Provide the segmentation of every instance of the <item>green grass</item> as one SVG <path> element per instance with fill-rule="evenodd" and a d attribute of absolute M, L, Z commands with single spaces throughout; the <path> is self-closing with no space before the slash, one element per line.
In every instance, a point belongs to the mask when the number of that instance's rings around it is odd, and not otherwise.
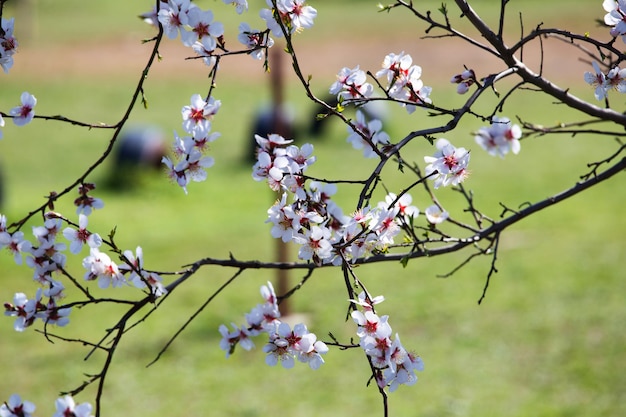
<path fill-rule="evenodd" d="M 390 396 L 390 415 L 449 416 L 562 416 L 623 415 L 626 380 L 623 373 L 626 313 L 623 307 L 626 220 L 619 210 L 624 204 L 623 179 L 619 177 L 517 224 L 503 235 L 497 267 L 484 303 L 477 307 L 491 259 L 479 258 L 448 279 L 437 278 L 463 261 L 469 252 L 444 257 L 411 261 L 405 270 L 398 264 L 361 266 L 356 272 L 374 294 L 384 294 L 388 300 L 379 307 L 407 346 L 423 356 L 427 368 L 415 387 L 404 387 Z M 238 351 L 227 361 L 218 346 L 220 323 L 242 323 L 243 315 L 261 300 L 257 288 L 274 274 L 248 270 L 191 325 L 158 363 L 145 368 L 180 325 L 235 271 L 211 267 L 203 269 L 171 296 L 151 318 L 128 334 L 118 351 L 107 384 L 103 414 L 149 415 L 168 414 L 259 416 L 279 414 L 309 416 L 366 414 L 381 415 L 380 397 L 374 388 L 365 386 L 369 374 L 361 352 L 330 350 L 324 367 L 315 373 L 302 365 L 290 371 L 266 366 L 259 338 L 255 352 Z M 250 81 L 223 76 L 215 95 L 224 102 L 213 129 L 223 134 L 210 151 L 217 161 L 205 183 L 190 184 L 188 196 L 161 175 L 137 176 L 138 187 L 122 193 L 100 187 L 97 191 L 107 208 L 90 216 L 90 225 L 104 234 L 117 226 L 116 243 L 127 249 L 143 246 L 147 267 L 170 272 L 204 256 L 271 260 L 274 244 L 263 221 L 274 197 L 264 185 L 251 180 L 250 167 L 242 162 L 251 117 L 269 94 Z M 611 139 L 590 136 L 537 138 L 523 141 L 520 155 L 493 159 L 477 148 L 470 133 L 482 124 L 470 118 L 446 138 L 472 149 L 472 174 L 466 186 L 475 191 L 477 206 L 497 218 L 501 201 L 511 207 L 545 198 L 570 186 L 586 171 L 585 163 L 601 159 L 617 148 Z M 57 122 L 38 121 L 20 129 L 8 121 L 0 147 L 0 158 L 9 189 L 3 212 L 12 220 L 43 202 L 42 196 L 64 187 L 87 167 L 108 144 L 108 132 L 69 127 Z M 13 333 L 11 319 L 0 320 L 0 355 L 6 363 L 0 382 L 0 401 L 15 392 L 38 404 L 38 415 L 51 415 L 57 392 L 77 386 L 84 374 L 98 371 L 102 355 L 83 361 L 87 348 L 63 343 L 47 344 L 36 332 Z M 25 88 L 38 96 L 37 114 L 60 114 L 81 120 L 114 122 L 128 101 L 138 73 L 97 83 L 89 74 L 69 80 L 57 75 L 49 80 L 12 73 L 0 79 L 0 110 L 7 111 Z M 89 19 L 78 18 L 82 2 L 40 2 L 38 17 L 50 40 L 69 41 L 82 32 L 87 39 L 106 39 L 106 35 L 146 37 L 147 32 L 120 12 L 121 2 L 105 2 L 93 7 Z M 340 270 L 327 269 L 316 272 L 303 290 L 292 301 L 294 310 L 308 315 L 309 328 L 323 338 L 328 331 L 347 341 L 353 334 L 353 325 L 344 321 L 347 304 Z M 137 109 L 132 118 L 133 123 L 157 123 L 167 132 L 181 130 L 179 111 L 191 94 L 208 89 L 206 78 L 159 74 L 146 82 L 149 110 Z M 336 122 L 325 137 L 314 142 L 318 159 L 310 173 L 328 178 L 362 178 L 373 165 L 345 143 L 345 128 Z M 87 336 L 96 341 L 115 322 L 120 309 L 97 305 L 73 312 L 71 326 L 53 331 L 67 337 Z M 572 119 L 573 115 L 528 92 L 509 105 L 510 114 L 546 124 Z M 345 8 L 333 2 L 320 3 L 319 32 L 302 33 L 302 44 L 311 44 L 318 34 L 326 38 L 350 14 L 357 23 L 369 15 L 352 2 Z M 0 258 L 0 300 L 9 301 L 15 291 L 35 292 L 29 269 L 17 267 L 4 253 Z M 435 122 L 422 111 L 410 116 L 395 108 L 387 129 L 395 141 L 411 130 Z M 530 18 L 560 19 L 569 12 L 560 1 L 532 11 Z M 413 180 L 409 174 L 400 175 L 391 166 L 383 172 L 386 185 L 396 192 Z M 302 124 L 311 109 L 294 83 L 288 95 Z M 461 104 L 449 84 L 436 84 L 433 97 L 439 105 Z M 404 150 L 405 159 L 418 161 L 433 148 L 419 139 Z M 463 207 L 458 194 L 444 189 L 436 193 L 450 212 Z M 357 187 L 341 186 L 339 200 L 347 213 L 353 209 Z M 92 180 L 102 184 L 110 167 L 106 165 L 94 172 Z M 72 217 L 71 198 L 60 202 L 56 209 Z M 415 192 L 413 201 L 422 209 L 429 205 L 425 196 Z M 602 17 L 600 5 L 576 18 Z M 495 7 L 485 0 L 476 7 L 495 16 Z M 77 401 L 92 401 L 94 390 L 77 397 Z M 80 260 L 68 268 L 80 278 Z M 481 111 L 494 104 L 493 97 L 479 104 Z M 74 25 L 57 23 L 64 13 Z M 203 2 L 202 6 L 222 7 L 220 2 Z M 138 13 L 148 8 L 133 2 Z M 291 273 L 294 284 L 303 273 Z M 122 293 L 139 297 L 130 289 Z"/>

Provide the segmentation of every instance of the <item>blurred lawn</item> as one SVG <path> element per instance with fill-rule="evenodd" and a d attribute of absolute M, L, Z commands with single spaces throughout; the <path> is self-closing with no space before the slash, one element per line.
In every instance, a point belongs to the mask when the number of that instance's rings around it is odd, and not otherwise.
<path fill-rule="evenodd" d="M 460 263 L 469 252 L 441 258 L 413 260 L 405 270 L 399 265 L 372 265 L 356 270 L 374 294 L 384 294 L 388 301 L 380 307 L 405 344 L 423 357 L 427 367 L 416 387 L 404 387 L 390 397 L 391 416 L 554 416 L 625 415 L 626 378 L 623 371 L 626 321 L 624 269 L 626 220 L 619 210 L 626 201 L 620 176 L 517 225 L 503 235 L 496 274 L 483 305 L 477 306 L 491 259 L 479 259 L 446 280 L 435 277 Z M 127 415 L 227 415 L 247 417 L 281 414 L 302 416 L 380 414 L 380 399 L 375 389 L 365 387 L 368 375 L 362 353 L 332 351 L 326 357 L 327 365 L 315 373 L 300 365 L 291 371 L 266 367 L 260 345 L 251 353 L 239 351 L 227 361 L 218 346 L 218 324 L 243 321 L 243 314 L 259 302 L 258 287 L 274 275 L 248 270 L 192 324 L 157 365 L 144 369 L 171 335 L 208 296 L 235 271 L 206 267 L 173 295 L 146 323 L 129 333 L 117 353 L 106 388 L 104 416 L 123 410 Z M 107 208 L 90 216 L 90 226 L 105 233 L 117 226 L 116 242 L 125 249 L 142 245 L 148 268 L 172 271 L 204 256 L 271 260 L 273 244 L 263 220 L 273 197 L 264 185 L 251 181 L 250 166 L 242 162 L 253 114 L 269 97 L 265 87 L 255 84 L 261 66 L 247 59 L 234 62 L 254 65 L 248 78 L 226 70 L 219 77 L 216 95 L 224 105 L 213 126 L 222 136 L 211 149 L 216 161 L 205 183 L 189 185 L 189 196 L 159 175 L 133 178 L 139 186 L 126 193 L 97 189 Z M 500 212 L 498 201 L 512 207 L 547 197 L 572 185 L 586 170 L 585 163 L 608 156 L 616 146 L 611 139 L 587 136 L 538 138 L 522 142 L 522 154 L 501 159 L 487 156 L 475 145 L 470 132 L 481 124 L 469 118 L 447 139 L 472 149 L 472 175 L 466 186 L 476 191 L 476 205 L 495 218 Z M 42 202 L 41 196 L 62 188 L 88 167 L 107 145 L 109 132 L 74 128 L 55 122 L 37 121 L 25 128 L 16 128 L 8 121 L 0 147 L 0 158 L 8 184 L 7 206 L 2 209 L 11 221 Z M 58 391 L 76 387 L 84 374 L 98 371 L 101 358 L 97 355 L 84 363 L 85 348 L 61 343 L 45 344 L 36 332 L 13 333 L 11 319 L 0 320 L 0 355 L 7 365 L 0 381 L 0 401 L 15 392 L 38 404 L 38 415 L 51 414 Z M 20 54 L 16 55 L 16 71 L 0 78 L 0 109 L 7 112 L 25 89 L 38 96 L 37 114 L 60 114 L 80 120 L 114 122 L 128 101 L 140 71 L 108 78 L 85 71 L 84 76 L 34 75 L 36 68 L 18 70 Z M 101 1 L 85 7 L 84 2 L 39 0 L 34 38 L 22 44 L 22 51 L 67 43 L 75 45 L 150 37 L 150 32 L 134 16 L 150 7 L 148 2 Z M 398 27 L 407 28 L 407 39 L 393 35 L 392 51 L 415 49 L 424 43 L 408 36 L 412 20 L 396 12 L 378 17 L 360 1 L 341 2 L 316 1 L 320 14 L 315 29 L 301 34 L 302 47 L 360 36 L 366 41 L 354 50 L 367 51 L 367 44 L 394 34 Z M 192 94 L 209 89 L 198 62 L 188 63 L 190 71 L 172 72 L 170 55 L 165 55 L 145 84 L 150 109 L 136 109 L 131 123 L 156 123 L 168 133 L 180 127 L 180 110 Z M 347 304 L 339 270 L 316 271 L 301 296 L 293 298 L 294 309 L 307 315 L 310 329 L 322 337 L 329 331 L 346 340 L 353 335 L 353 325 L 343 321 Z M 345 143 L 345 127 L 334 123 L 326 136 L 315 143 L 318 160 L 309 173 L 329 178 L 362 178 L 373 165 Z M 530 21 L 565 22 L 585 27 L 604 14 L 600 4 L 528 1 L 526 16 Z M 506 114 L 549 125 L 576 117 L 529 92 L 508 104 Z M 89 334 L 95 340 L 116 321 L 116 308 L 95 306 L 73 312 L 71 327 L 54 330 L 67 337 Z M 9 301 L 15 291 L 35 292 L 28 270 L 16 267 L 5 254 L 0 259 L 0 300 Z M 411 130 L 437 122 L 422 112 L 409 116 L 394 107 L 387 130 L 395 141 Z M 301 87 L 290 84 L 288 94 L 299 123 L 305 124 L 312 107 L 300 97 Z M 433 84 L 436 104 L 455 106 L 463 104 L 449 84 Z M 413 181 L 390 167 L 384 171 L 385 184 L 396 191 Z M 404 150 L 404 158 L 418 161 L 433 148 L 419 140 Z M 442 189 L 436 194 L 451 212 L 463 206 L 457 194 Z M 341 187 L 338 199 L 346 211 L 353 210 L 357 188 Z M 200 6 L 216 8 L 216 15 L 236 22 L 237 16 L 219 2 L 199 2 Z M 486 0 L 476 6 L 493 20 L 498 7 Z M 333 80 L 315 75 L 314 83 L 322 93 Z M 96 170 L 92 179 L 101 184 L 110 166 Z M 61 202 L 56 210 L 72 215 L 70 200 Z M 582 97 L 593 99 L 586 86 L 573 86 Z M 415 193 L 414 202 L 423 210 L 429 201 Z M 428 57 L 413 58 L 429 72 Z M 481 110 L 493 105 L 493 98 L 479 104 Z M 72 267 L 76 276 L 82 275 L 78 260 Z M 93 68 L 93 63 L 77 62 L 73 66 Z M 80 395 L 77 401 L 90 401 L 94 396 Z M 456 65 L 439 78 L 449 78 Z M 292 273 L 294 284 L 302 274 Z"/>

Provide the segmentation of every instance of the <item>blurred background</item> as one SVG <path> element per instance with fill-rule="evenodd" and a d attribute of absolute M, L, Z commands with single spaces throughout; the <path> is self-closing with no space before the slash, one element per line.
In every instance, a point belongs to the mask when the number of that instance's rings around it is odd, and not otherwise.
<path fill-rule="evenodd" d="M 426 369 L 414 387 L 402 387 L 390 396 L 390 416 L 617 416 L 626 414 L 624 271 L 626 219 L 619 213 L 626 202 L 622 175 L 520 223 L 503 234 L 497 266 L 485 301 L 477 306 L 492 259 L 480 257 L 447 279 L 438 278 L 465 260 L 469 252 L 401 264 L 373 265 L 356 270 L 373 295 L 383 294 L 387 301 L 379 307 L 406 347 L 423 357 Z M 381 415 L 380 397 L 375 387 L 366 387 L 369 371 L 362 352 L 331 349 L 321 370 L 271 368 L 265 365 L 261 337 L 254 352 L 237 351 L 229 360 L 219 348 L 218 325 L 244 322 L 244 314 L 261 301 L 258 287 L 275 278 L 273 272 L 247 271 L 198 317 L 154 366 L 145 367 L 189 316 L 236 270 L 204 268 L 167 300 L 151 318 L 127 334 L 116 355 L 105 389 L 103 415 L 129 414 L 264 416 Z M 117 167 L 113 157 L 89 178 L 99 186 L 93 195 L 104 200 L 106 209 L 90 215 L 89 226 L 103 235 L 116 228 L 116 243 L 125 250 L 143 246 L 146 268 L 173 272 L 202 257 L 272 260 L 275 252 L 265 214 L 275 197 L 264 184 L 252 181 L 249 157 L 253 125 L 271 102 L 270 79 L 258 61 L 242 56 L 223 60 L 213 96 L 223 102 L 212 129 L 222 135 L 208 153 L 217 160 L 205 183 L 190 183 L 188 196 L 148 161 L 137 170 Z M 126 109 L 153 45 L 141 43 L 156 32 L 136 16 L 151 9 L 152 1 L 23 0 L 6 3 L 3 18 L 14 17 L 19 49 L 12 72 L 0 76 L 0 109 L 5 112 L 17 104 L 22 90 L 37 96 L 36 114 L 62 116 L 93 123 L 116 123 Z M 504 68 L 487 55 L 452 38 L 423 39 L 425 26 L 404 9 L 379 14 L 374 0 L 310 1 L 319 10 L 314 27 L 295 36 L 296 50 L 315 93 L 324 98 L 338 71 L 345 66 L 377 72 L 386 53 L 406 51 L 423 70 L 423 83 L 433 87 L 432 102 L 443 107 L 459 107 L 465 102 L 448 80 L 467 65 L 480 77 Z M 500 201 L 511 208 L 542 199 L 572 186 L 587 170 L 586 163 L 603 159 L 618 148 L 613 138 L 588 135 L 535 137 L 522 141 L 522 153 L 496 159 L 483 152 L 470 134 L 484 123 L 468 118 L 445 138 L 472 150 L 471 175 L 465 185 L 474 191 L 476 206 L 495 219 L 501 214 Z M 112 132 L 38 120 L 20 129 L 7 120 L 0 146 L 3 201 L 0 210 L 12 222 L 42 203 L 50 191 L 63 189 L 97 159 L 106 147 Z M 0 384 L 0 401 L 16 393 L 38 405 L 38 415 L 52 415 L 58 392 L 72 389 L 101 367 L 101 354 L 82 361 L 88 351 L 77 344 L 49 343 L 32 329 L 15 334 L 11 318 L 0 321 L 0 354 L 5 364 Z M 182 132 L 180 110 L 193 94 L 209 91 L 208 68 L 177 40 L 165 39 L 144 88 L 148 109 L 137 106 L 128 124 L 127 136 L 146 136 L 169 149 L 174 130 Z M 284 94 L 297 143 L 313 141 L 317 161 L 308 174 L 325 178 L 363 179 L 375 164 L 346 142 L 346 127 L 331 119 L 317 137 L 310 132 L 317 110 L 304 96 L 285 58 Z M 595 22 L 604 16 L 601 2 L 529 1 L 509 3 L 506 38 L 512 43 L 541 23 L 609 40 L 608 29 Z M 345 322 L 347 298 L 340 270 L 318 270 L 291 302 L 293 311 L 304 314 L 309 328 L 325 341 L 329 331 L 345 342 L 354 335 L 353 322 Z M 595 100 L 582 74 L 592 69 L 580 51 L 554 39 L 544 39 L 543 73 L 585 100 Z M 501 115 L 546 125 L 582 120 L 580 116 L 529 90 L 507 102 Z M 60 335 L 98 340 L 117 320 L 121 309 L 99 305 L 73 311 L 70 326 L 52 330 Z M 410 116 L 398 106 L 384 108 L 385 128 L 395 143 L 411 131 L 447 121 L 418 110 Z M 227 47 L 238 50 L 237 27 L 241 20 L 262 28 L 258 13 L 264 2 L 251 2 L 251 11 L 241 16 L 221 1 L 196 1 L 201 8 L 210 8 L 225 25 Z M 17 290 L 32 296 L 37 289 L 27 268 L 16 266 L 5 252 L 0 257 L 0 300 L 9 302 Z M 389 166 L 383 173 L 386 186 L 396 193 L 415 179 Z M 336 199 L 346 213 L 355 209 L 358 187 L 340 186 Z M 405 149 L 403 157 L 420 163 L 434 148 L 418 139 Z M 498 22 L 499 1 L 475 1 L 476 10 L 493 26 Z M 443 188 L 436 195 L 453 216 L 464 207 L 459 195 Z M 485 94 L 475 110 L 488 114 L 499 99 Z M 528 47 L 523 55 L 531 67 L 540 63 L 539 48 Z M 479 40 L 449 3 L 451 21 Z M 75 209 L 68 197 L 55 208 L 72 219 Z M 77 402 L 92 401 L 96 391 L 91 388 L 76 397 Z M 431 202 L 416 193 L 412 201 L 423 211 Z M 80 257 L 67 267 L 81 279 Z M 440 2 L 418 2 L 436 15 Z M 621 95 L 610 96 L 615 110 L 624 107 Z M 128 287 L 117 294 L 139 298 L 141 293 Z M 304 274 L 292 273 L 288 279 L 295 285 Z"/>

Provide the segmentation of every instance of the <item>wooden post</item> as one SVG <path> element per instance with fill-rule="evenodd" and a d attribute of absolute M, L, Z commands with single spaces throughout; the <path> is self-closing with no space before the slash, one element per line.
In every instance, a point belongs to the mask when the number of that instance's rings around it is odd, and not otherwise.
<path fill-rule="evenodd" d="M 290 123 L 284 112 L 284 74 L 283 67 L 284 51 L 275 44 L 274 47 L 269 49 L 270 78 L 273 131 L 287 139 L 291 139 L 291 128 Z M 276 274 L 276 291 L 278 296 L 283 295 L 289 291 L 288 270 L 277 269 Z M 287 244 L 280 239 L 275 239 L 276 243 L 276 260 L 279 262 L 285 262 L 289 260 Z M 290 299 L 283 299 L 280 306 L 281 314 L 287 316 L 291 314 Z M 281 196 L 280 190 L 277 198 Z"/>

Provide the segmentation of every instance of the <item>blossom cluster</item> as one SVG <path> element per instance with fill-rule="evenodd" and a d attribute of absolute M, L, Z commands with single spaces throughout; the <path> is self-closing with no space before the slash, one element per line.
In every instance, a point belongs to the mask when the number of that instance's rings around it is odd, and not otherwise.
<path fill-rule="evenodd" d="M 312 144 L 305 144 L 300 148 L 278 134 L 271 134 L 266 138 L 256 135 L 259 150 L 256 163 L 253 168 L 253 178 L 258 181 L 266 180 L 272 190 L 282 192 L 281 197 L 268 211 L 267 222 L 272 224 L 271 236 L 299 245 L 298 257 L 303 260 L 311 260 L 317 264 L 328 263 L 338 265 L 345 261 L 352 261 L 387 251 L 395 242 L 395 237 L 405 228 L 409 228 L 419 215 L 419 209 L 412 205 L 412 196 L 406 192 L 400 196 L 390 193 L 373 207 L 369 205 L 350 215 L 344 215 L 342 210 L 331 198 L 338 191 L 335 185 L 312 180 L 307 184 L 304 172 L 315 160 Z M 459 184 L 467 174 L 466 168 L 470 154 L 462 148 L 456 149 L 450 145 L 443 150 L 442 158 L 434 158 L 433 164 L 439 172 L 432 177 L 439 176 L 439 183 L 435 180 L 435 185 Z M 427 219 L 433 225 L 445 220 L 447 216 L 439 217 L 443 212 L 430 208 L 433 215 Z M 288 203 L 289 194 L 294 199 Z"/>
<path fill-rule="evenodd" d="M 390 53 L 384 58 L 381 69 L 375 74 L 376 78 L 384 78 L 387 82 L 385 92 L 388 97 L 398 101 L 405 107 L 408 113 L 413 113 L 417 107 L 421 107 L 433 103 L 429 96 L 433 88 L 424 85 L 421 79 L 422 69 L 419 65 L 413 65 L 411 56 L 402 52 L 398 54 Z M 337 80 L 331 85 L 329 92 L 337 96 L 340 102 L 361 104 L 372 96 L 374 91 L 373 85 L 367 82 L 367 74 L 357 66 L 352 69 L 345 67 L 341 69 L 337 76 Z"/>
<path fill-rule="evenodd" d="M 204 62 L 210 66 L 214 64 L 215 60 L 213 55 L 218 46 L 223 46 L 223 41 L 224 27 L 222 23 L 213 21 L 214 16 L 212 10 L 203 10 L 194 3 L 189 0 L 169 0 L 166 2 L 160 1 L 158 15 L 155 8 L 152 13 L 152 16 L 148 17 L 147 21 L 155 25 L 159 22 L 162 25 L 164 33 L 168 38 L 173 39 L 177 38 L 179 34 L 183 45 L 192 48 L 197 55 L 204 57 Z"/>
<path fill-rule="evenodd" d="M 615 37 L 620 36 L 625 44 L 626 42 L 626 0 L 603 0 L 603 9 L 607 12 L 604 17 L 604 22 L 608 25 L 613 27 L 610 31 L 611 36 Z"/>
<path fill-rule="evenodd" d="M 64 296 L 64 285 L 52 275 L 64 268 L 66 261 L 66 255 L 62 252 L 67 248 L 64 243 L 56 241 L 57 234 L 61 229 L 61 219 L 48 218 L 42 226 L 33 227 L 32 231 L 38 243 L 34 244 L 25 239 L 23 231 L 9 232 L 6 227 L 6 219 L 5 215 L 0 215 L 0 249 L 5 248 L 12 254 L 16 264 L 21 265 L 23 261 L 23 255 L 26 254 L 26 264 L 34 270 L 33 279 L 43 286 L 44 290 L 38 289 L 34 298 L 29 299 L 24 293 L 15 293 L 12 303 L 4 302 L 5 315 L 15 317 L 14 327 L 15 331 L 22 331 L 33 324 L 38 318 L 49 324 L 63 326 L 69 322 L 68 316 L 72 308 L 63 308 L 58 305 Z M 44 296 L 48 298 L 47 302 L 43 300 Z"/>
<path fill-rule="evenodd" d="M 211 133 L 211 121 L 220 108 L 221 102 L 210 97 L 205 101 L 198 93 L 191 97 L 191 104 L 181 109 L 183 121 L 182 126 L 188 136 L 179 137 L 174 131 L 174 154 L 177 162 L 173 162 L 168 156 L 164 156 L 162 161 L 166 166 L 169 177 L 179 185 L 187 194 L 187 186 L 191 180 L 198 182 L 206 180 L 207 175 L 205 168 L 211 167 L 214 163 L 213 157 L 203 155 L 209 148 L 209 144 L 219 138 L 220 134 L 216 132 Z"/>
<path fill-rule="evenodd" d="M 406 350 L 401 343 L 398 333 L 391 340 L 392 329 L 388 322 L 388 315 L 379 316 L 374 312 L 374 305 L 384 302 L 384 297 L 380 296 L 371 298 L 364 290 L 358 296 L 358 300 L 350 300 L 361 309 L 356 309 L 351 314 L 352 319 L 358 325 L 356 334 L 359 338 L 359 344 L 368 356 L 374 369 L 376 381 L 380 388 L 389 387 L 390 392 L 395 391 L 400 384 L 413 385 L 418 381 L 414 371 L 423 371 L 424 365 L 420 357 Z"/>
<path fill-rule="evenodd" d="M 510 151 L 515 154 L 518 154 L 520 150 L 520 144 L 519 140 L 523 134 L 518 124 L 512 124 L 508 118 L 504 117 L 493 116 L 491 126 L 487 127 L 483 127 L 479 129 L 475 136 L 475 141 L 491 155 L 503 157 Z"/>
<path fill-rule="evenodd" d="M 1 17 L 0 24 L 0 65 L 6 74 L 13 65 L 13 56 L 17 50 L 18 44 L 17 40 L 14 36 L 14 18 L 6 19 Z"/>
<path fill-rule="evenodd" d="M 295 364 L 295 360 L 308 364 L 311 369 L 317 369 L 325 362 L 322 356 L 328 352 L 328 348 L 324 342 L 318 340 L 315 334 L 308 331 L 305 325 L 301 323 L 297 324 L 291 329 L 290 325 L 280 320 L 281 315 L 278 306 L 277 298 L 272 285 L 269 281 L 266 287 L 264 284 L 261 288 L 261 294 L 265 302 L 254 307 L 246 316 L 246 324 L 239 327 L 232 322 L 232 331 L 222 324 L 219 328 L 222 338 L 219 346 L 225 351 L 228 358 L 239 344 L 246 350 L 250 350 L 255 347 L 251 337 L 266 333 L 269 338 L 263 349 L 266 354 L 266 364 L 273 366 L 280 362 L 284 368 L 292 368 Z"/>
<path fill-rule="evenodd" d="M 626 69 L 621 69 L 617 67 L 612 68 L 606 75 L 600 68 L 598 64 L 594 61 L 592 64 L 595 72 L 585 72 L 584 77 L 585 82 L 594 87 L 594 95 L 597 100 L 602 100 L 606 98 L 610 90 L 616 90 L 621 93 L 626 93 Z"/>
<path fill-rule="evenodd" d="M 6 216 L 0 214 L 0 249 L 6 249 L 13 257 L 15 263 L 21 265 L 25 261 L 26 265 L 33 270 L 33 280 L 41 285 L 33 299 L 20 292 L 15 294 L 12 301 L 4 303 L 5 315 L 16 318 L 14 325 L 15 331 L 22 331 L 40 318 L 46 325 L 66 326 L 69 322 L 70 307 L 64 307 L 60 304 L 65 296 L 63 284 L 56 275 L 67 273 L 65 269 L 67 258 L 65 252 L 68 246 L 63 242 L 58 242 L 57 237 L 61 234 L 70 242 L 69 251 L 73 254 L 79 254 L 85 246 L 89 247 L 90 254 L 82 260 L 82 265 L 87 270 L 83 278 L 87 281 L 97 281 L 99 288 L 118 287 L 129 283 L 140 289 L 149 288 L 149 292 L 156 298 L 166 293 L 160 275 L 143 269 L 143 252 L 139 246 L 136 250 L 136 255 L 127 250 L 122 253 L 123 262 L 119 265 L 113 262 L 110 257 L 99 249 L 104 242 L 99 234 L 90 232 L 88 228 L 88 216 L 93 208 L 104 206 L 102 201 L 87 194 L 95 188 L 95 184 L 85 183 L 79 186 L 80 197 L 74 201 L 77 206 L 78 224 L 74 224 L 60 214 L 52 211 L 46 213 L 43 225 L 31 227 L 35 242 L 27 240 L 23 232 L 18 230 L 11 233 L 7 227 Z M 69 223 L 70 227 L 63 228 L 63 221 Z"/>
<path fill-rule="evenodd" d="M 377 78 L 385 78 L 388 84 L 386 91 L 389 96 L 402 102 L 408 113 L 414 112 L 417 106 L 422 106 L 433 103 L 429 96 L 433 88 L 424 85 L 421 79 L 422 71 L 421 67 L 412 63 L 412 57 L 404 52 L 400 52 L 400 54 L 389 53 L 383 60 L 382 69 L 375 74 Z"/>
<path fill-rule="evenodd" d="M 212 10 L 203 10 L 190 0 L 169 0 L 160 2 L 158 10 L 154 7 L 151 12 L 141 15 L 146 22 L 155 26 L 161 25 L 166 36 L 171 39 L 176 39 L 180 33 L 182 44 L 191 48 L 210 67 L 216 63 L 216 53 L 218 49 L 226 51 L 224 36 L 224 25 L 220 22 L 214 21 L 214 16 Z M 313 26 L 317 11 L 303 0 L 278 0 L 275 8 L 271 0 L 266 0 L 269 9 L 262 9 L 259 14 L 260 18 L 265 21 L 266 29 L 252 29 L 248 23 L 242 22 L 239 26 L 238 41 L 248 49 L 251 56 L 256 59 L 261 59 L 266 56 L 267 49 L 273 46 L 274 40 L 269 37 L 270 32 L 279 37 L 284 36 L 280 24 L 282 24 L 290 34 Z M 248 10 L 248 2 L 244 0 L 223 0 L 225 4 L 232 4 L 239 15 Z"/>
<path fill-rule="evenodd" d="M 36 409 L 36 405 L 30 401 L 24 400 L 17 393 L 10 396 L 9 400 L 0 405 L 0 417 L 32 417 Z M 52 417 L 92 417 L 92 405 L 89 403 L 76 404 L 72 396 L 59 397 L 55 402 L 56 413 Z"/>

